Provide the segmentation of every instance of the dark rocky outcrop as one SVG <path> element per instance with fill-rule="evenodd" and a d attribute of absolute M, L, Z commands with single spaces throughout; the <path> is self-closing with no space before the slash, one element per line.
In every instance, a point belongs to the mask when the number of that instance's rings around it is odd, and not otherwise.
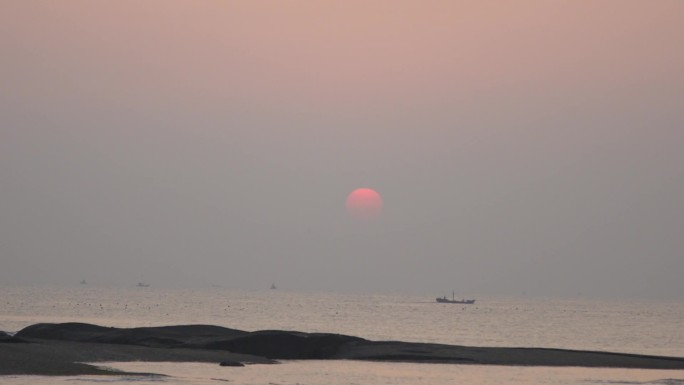
<path fill-rule="evenodd" d="M 229 361 L 223 361 L 219 363 L 220 366 L 225 367 L 242 367 L 246 366 L 242 363 L 238 361 L 233 361 L 227 360 Z"/>
<path fill-rule="evenodd" d="M 110 328 L 87 324 L 77 323 L 47 324 L 43 323 L 29 326 L 16 334 L 24 338 L 132 345 L 152 347 L 178 348 L 180 347 L 202 349 L 221 350 L 278 359 L 320 359 L 333 358 L 343 344 L 353 341 L 365 341 L 361 338 L 336 334 L 291 332 L 292 331 L 265 331 L 249 332 L 208 325 L 194 325 L 130 328 Z"/>
<path fill-rule="evenodd" d="M 25 340 L 8 334 L 2 331 L 0 331 L 0 343 L 24 343 L 29 342 Z"/>
<path fill-rule="evenodd" d="M 0 344 L 0 373 L 16 373 L 19 367 L 6 366 L 12 362 L 32 373 L 46 367 L 37 363 L 78 371 L 83 369 L 72 364 L 80 362 L 147 360 L 221 362 L 256 362 L 269 363 L 273 359 L 342 359 L 495 365 L 607 367 L 665 369 L 684 369 L 684 358 L 650 356 L 631 354 L 555 349 L 474 347 L 393 341 L 371 341 L 347 335 L 274 330 L 249 332 L 209 325 L 196 325 L 132 328 L 111 328 L 79 323 L 38 324 L 27 327 L 13 337 L 6 335 L 0 338 L 20 338 L 34 343 L 24 344 Z"/>
<path fill-rule="evenodd" d="M 126 362 L 137 361 L 160 362 L 202 362 L 216 364 L 225 361 L 238 362 L 248 364 L 268 364 L 276 362 L 265 358 L 217 350 L 177 348 L 160 348 L 130 345 L 53 340 L 31 339 L 31 343 L 19 344 L 0 344 L 0 384 L 4 375 L 82 375 L 87 374 L 110 375 L 120 375 L 125 374 L 105 368 L 97 368 L 97 362 Z"/>
<path fill-rule="evenodd" d="M 354 341 L 366 341 L 361 338 L 337 334 L 292 332 L 286 331 L 259 331 L 231 339 L 204 344 L 204 348 L 227 350 L 232 352 L 256 355 L 274 359 L 326 359 L 335 358 L 338 351 L 344 344 Z"/>
<path fill-rule="evenodd" d="M 542 348 L 517 348 L 477 347 L 392 341 L 363 341 L 348 343 L 341 347 L 335 358 L 344 359 L 383 361 L 469 364 L 490 365 L 527 366 L 566 366 L 589 367 L 644 368 L 653 369 L 684 369 L 684 358 L 654 356 L 620 353 Z"/>
<path fill-rule="evenodd" d="M 104 327 L 85 323 L 63 323 L 59 324 L 45 323 L 39 323 L 27 327 L 16 333 L 16 336 L 28 338 L 50 339 L 59 340 L 81 341 L 86 339 L 94 334 L 99 334 L 108 332 L 111 328 Z"/>
<path fill-rule="evenodd" d="M 26 327 L 17 333 L 17 337 L 85 342 L 119 344 L 155 347 L 200 347 L 204 344 L 214 341 L 233 338 L 248 334 L 248 332 L 211 325 L 188 325 L 155 327 L 121 328 L 105 327 L 81 323 L 68 323 L 54 324 L 42 323 Z"/>

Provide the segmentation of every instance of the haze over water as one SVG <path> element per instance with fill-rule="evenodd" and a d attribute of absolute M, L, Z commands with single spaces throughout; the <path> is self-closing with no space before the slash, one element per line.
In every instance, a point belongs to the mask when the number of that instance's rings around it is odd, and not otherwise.
<path fill-rule="evenodd" d="M 266 328 L 337 332 L 372 338 L 493 346 L 539 346 L 682 355 L 684 228 L 684 71 L 684 2 L 676 0 L 530 1 L 275 1 L 192 2 L 169 0 L 95 2 L 86 0 L 3 0 L 0 5 L 0 330 L 15 331 L 33 322 L 73 321 L 122 326 L 209 323 L 251 330 Z M 682 373 L 646 371 L 602 374 L 592 370 L 432 366 L 428 377 L 423 366 L 325 362 L 254 369 L 263 377 L 233 377 L 237 383 L 377 383 L 379 378 L 395 384 L 461 383 L 626 383 L 681 384 Z M 379 213 L 361 221 L 344 206 L 347 195 L 364 186 L 382 195 Z M 214 383 L 223 375 L 191 364 L 156 369 L 194 373 L 191 380 L 144 378 L 139 382 Z M 454 291 L 458 296 L 478 298 L 476 306 L 438 306 L 433 299 Z M 49 380 L 12 378 L 12 385 Z M 69 378 L 50 381 L 99 381 L 103 379 Z M 282 290 L 264 292 L 274 281 Z M 133 290 L 138 281 L 152 286 Z"/>
<path fill-rule="evenodd" d="M 84 279 L 106 285 L 130 285 L 142 280 L 157 286 L 223 286 L 258 290 L 273 282 L 297 290 L 350 290 L 435 295 L 452 291 L 483 295 L 589 296 L 594 297 L 682 298 L 684 195 L 684 111 L 684 52 L 682 46 L 684 3 L 676 0 L 544 1 L 257 1 L 204 2 L 164 1 L 9 1 L 3 1 L 0 16 L 0 257 L 2 282 L 70 284 Z M 358 187 L 372 187 L 384 197 L 383 215 L 369 223 L 359 223 L 344 212 L 346 195 Z"/>

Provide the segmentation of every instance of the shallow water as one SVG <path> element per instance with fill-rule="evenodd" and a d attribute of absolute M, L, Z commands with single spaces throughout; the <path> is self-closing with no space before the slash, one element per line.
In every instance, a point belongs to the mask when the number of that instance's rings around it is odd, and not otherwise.
<path fill-rule="evenodd" d="M 630 301 L 576 299 L 572 300 L 479 298 L 475 305 L 436 304 L 433 298 L 400 296 L 327 293 L 297 293 L 278 290 L 248 291 L 222 289 L 104 288 L 83 285 L 71 287 L 8 287 L 0 290 L 0 330 L 15 331 L 37 322 L 83 322 L 122 327 L 202 323 L 247 330 L 280 329 L 350 334 L 376 340 L 398 340 L 484 346 L 530 346 L 628 352 L 643 354 L 684 356 L 684 304 L 680 302 Z M 508 367 L 458 365 L 381 363 L 343 361 L 291 361 L 280 365 L 258 365 L 245 368 L 225 368 L 209 364 L 113 363 L 108 365 L 117 369 L 168 374 L 174 377 L 74 377 L 54 378 L 32 377 L 0 377 L 0 384 L 109 383 L 201 384 L 216 383 L 253 384 L 436 384 L 457 382 L 461 384 L 625 384 L 629 383 L 684 384 L 684 371 Z"/>
<path fill-rule="evenodd" d="M 11 385 L 81 384 L 101 384 L 172 385 L 181 384 L 204 385 L 232 384 L 259 385 L 332 385 L 371 384 L 414 385 L 454 384 L 467 385 L 541 385 L 642 384 L 665 385 L 684 385 L 684 371 L 642 370 L 625 369 L 585 368 L 516 367 L 465 365 L 361 362 L 357 361 L 288 361 L 278 365 L 252 365 L 242 368 L 222 367 L 213 364 L 195 363 L 106 363 L 101 365 L 116 369 L 140 372 L 149 371 L 169 376 L 114 376 L 110 377 L 96 376 L 62 377 L 16 376 L 0 377 L 2 384 Z"/>

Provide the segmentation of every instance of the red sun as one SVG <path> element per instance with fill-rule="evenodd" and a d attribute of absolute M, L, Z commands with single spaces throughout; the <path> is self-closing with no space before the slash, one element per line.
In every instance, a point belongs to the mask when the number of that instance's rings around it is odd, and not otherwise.
<path fill-rule="evenodd" d="M 360 188 L 351 192 L 348 196 L 346 202 L 346 208 L 347 212 L 352 218 L 366 220 L 377 218 L 381 213 L 383 206 L 383 201 L 380 195 L 375 190 L 368 188 Z"/>

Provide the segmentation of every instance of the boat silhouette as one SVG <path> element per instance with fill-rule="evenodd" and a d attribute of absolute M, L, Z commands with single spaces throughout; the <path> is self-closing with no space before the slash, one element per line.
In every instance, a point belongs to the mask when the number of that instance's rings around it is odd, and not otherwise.
<path fill-rule="evenodd" d="M 455 294 L 456 293 L 452 292 L 452 299 L 449 299 L 445 296 L 436 298 L 436 302 L 440 303 L 461 304 L 473 304 L 475 303 L 475 299 L 461 299 L 459 300 L 455 299 Z"/>

